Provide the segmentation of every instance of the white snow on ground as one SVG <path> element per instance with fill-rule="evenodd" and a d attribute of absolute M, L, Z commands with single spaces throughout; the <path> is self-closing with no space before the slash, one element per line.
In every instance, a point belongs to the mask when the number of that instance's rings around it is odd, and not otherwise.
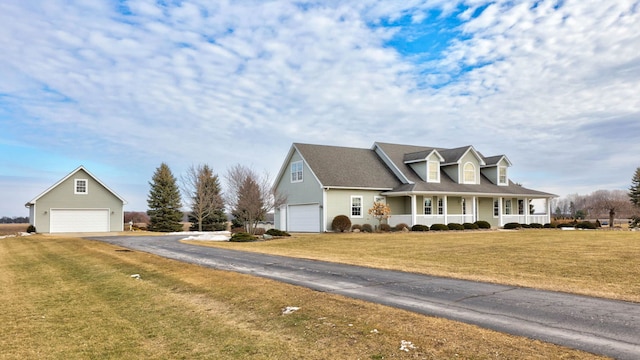
<path fill-rule="evenodd" d="M 180 240 L 190 240 L 213 241 L 228 241 L 232 234 L 228 231 L 203 232 L 190 231 L 192 232 L 177 232 L 169 233 L 169 235 L 185 235 L 186 237 Z"/>
<path fill-rule="evenodd" d="M 29 236 L 33 233 L 21 232 L 16 235 L 17 234 L 15 234 L 0 236 L 0 239 L 12 237 L 18 236 L 22 237 L 23 236 Z"/>

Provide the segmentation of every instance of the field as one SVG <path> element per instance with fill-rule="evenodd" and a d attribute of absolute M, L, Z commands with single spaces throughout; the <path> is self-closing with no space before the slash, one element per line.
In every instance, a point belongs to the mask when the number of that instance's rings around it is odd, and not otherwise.
<path fill-rule="evenodd" d="M 450 232 L 358 234 L 296 234 L 290 238 L 252 243 L 198 242 L 206 246 L 214 246 L 275 254 L 414 272 L 449 277 L 491 282 L 582 294 L 586 295 L 640 302 L 640 232 L 624 231 L 562 231 L 554 229 L 538 230 L 459 232 Z"/>
<path fill-rule="evenodd" d="M 541 342 L 503 334 L 473 326 L 417 314 L 241 274 L 219 271 L 182 263 L 135 251 L 128 251 L 103 243 L 68 237 L 34 235 L 0 239 L 0 302 L 4 305 L 0 315 L 0 359 L 74 359 L 97 358 L 124 359 L 328 359 L 574 359 L 598 358 L 589 354 Z M 401 242 L 400 238 L 362 237 L 319 235 L 241 245 L 262 249 L 303 247 L 309 252 L 314 243 L 321 248 L 329 243 L 338 244 Z M 282 314 L 286 307 L 300 307 L 291 314 Z M 407 264 L 419 254 L 406 253 Z M 439 237 L 427 235 L 424 239 L 434 240 Z M 131 276 L 139 273 L 140 279 Z"/>
<path fill-rule="evenodd" d="M 25 232 L 29 224 L 0 224 L 0 236 L 9 235 L 13 235 L 21 232 Z"/>

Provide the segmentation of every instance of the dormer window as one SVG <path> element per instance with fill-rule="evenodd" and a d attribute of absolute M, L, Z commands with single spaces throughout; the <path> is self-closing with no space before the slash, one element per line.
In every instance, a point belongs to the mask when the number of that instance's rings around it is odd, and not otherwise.
<path fill-rule="evenodd" d="M 75 179 L 74 184 L 74 194 L 87 194 L 88 192 L 88 183 L 87 179 Z"/>
<path fill-rule="evenodd" d="M 301 161 L 297 161 L 292 163 L 291 164 L 291 182 L 293 183 L 298 182 L 302 182 L 303 180 L 303 162 Z"/>
<path fill-rule="evenodd" d="M 476 182 L 476 172 L 474 164 L 470 162 L 466 162 L 464 166 L 463 171 L 463 175 L 464 183 L 467 184 L 475 184 Z"/>
<path fill-rule="evenodd" d="M 499 166 L 498 169 L 498 185 L 506 185 L 508 184 L 507 175 L 507 167 L 505 166 Z"/>
<path fill-rule="evenodd" d="M 436 183 L 440 182 L 440 174 L 439 167 L 440 165 L 438 161 L 428 161 L 427 176 L 427 182 L 432 182 Z"/>

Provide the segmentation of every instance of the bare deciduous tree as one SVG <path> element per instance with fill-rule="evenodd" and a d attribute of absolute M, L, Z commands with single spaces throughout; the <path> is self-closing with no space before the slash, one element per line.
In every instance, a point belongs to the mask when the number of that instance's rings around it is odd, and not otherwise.
<path fill-rule="evenodd" d="M 234 216 L 243 223 L 247 232 L 254 234 L 257 226 L 258 222 L 265 219 L 266 214 L 285 203 L 287 198 L 281 194 L 277 193 L 274 187 L 272 187 L 269 175 L 265 172 L 261 177 L 252 169 L 238 164 L 230 168 L 225 175 L 227 186 L 225 197 L 226 202 Z"/>
<path fill-rule="evenodd" d="M 621 215 L 627 217 L 631 215 L 632 207 L 628 195 L 624 190 L 598 190 L 587 196 L 587 206 L 592 215 L 608 215 L 609 219 L 609 226 L 613 227 L 614 222 L 616 215 Z"/>
<path fill-rule="evenodd" d="M 193 165 L 188 168 L 186 174 L 181 177 L 182 189 L 186 199 L 188 199 L 191 212 L 190 217 L 197 223 L 198 231 L 203 231 L 203 223 L 216 215 L 216 211 L 224 207 L 224 203 L 220 191 L 218 178 L 207 164 L 195 166 Z"/>

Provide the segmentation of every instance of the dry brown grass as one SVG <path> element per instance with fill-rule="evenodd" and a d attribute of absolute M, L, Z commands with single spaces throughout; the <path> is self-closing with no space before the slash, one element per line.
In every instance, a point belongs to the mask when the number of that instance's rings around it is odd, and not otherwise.
<path fill-rule="evenodd" d="M 241 274 L 214 270 L 170 260 L 140 252 L 128 251 L 103 243 L 74 238 L 35 235 L 23 238 L 0 239 L 0 298 L 3 308 L 0 312 L 0 359 L 78 359 L 82 358 L 143 359 L 187 358 L 194 359 L 456 359 L 577 359 L 597 358 L 589 354 L 519 337 L 507 335 L 465 324 L 439 319 Z M 297 305 L 301 309 L 290 315 L 282 315 L 281 308 Z M 417 348 L 406 352 L 400 350 L 401 340 L 409 341 Z M 141 280 L 132 279 L 130 274 L 141 274 Z M 314 240 L 306 237 L 297 241 Z"/>
<path fill-rule="evenodd" d="M 282 255 L 322 260 L 450 277 L 530 287 L 640 302 L 640 232 L 622 231 L 565 231 L 546 229 L 544 230 L 405 233 L 296 234 L 292 237 L 253 243 L 199 242 L 199 244 Z"/>
<path fill-rule="evenodd" d="M 9 235 L 14 235 L 26 231 L 29 224 L 0 224 L 0 236 Z"/>

